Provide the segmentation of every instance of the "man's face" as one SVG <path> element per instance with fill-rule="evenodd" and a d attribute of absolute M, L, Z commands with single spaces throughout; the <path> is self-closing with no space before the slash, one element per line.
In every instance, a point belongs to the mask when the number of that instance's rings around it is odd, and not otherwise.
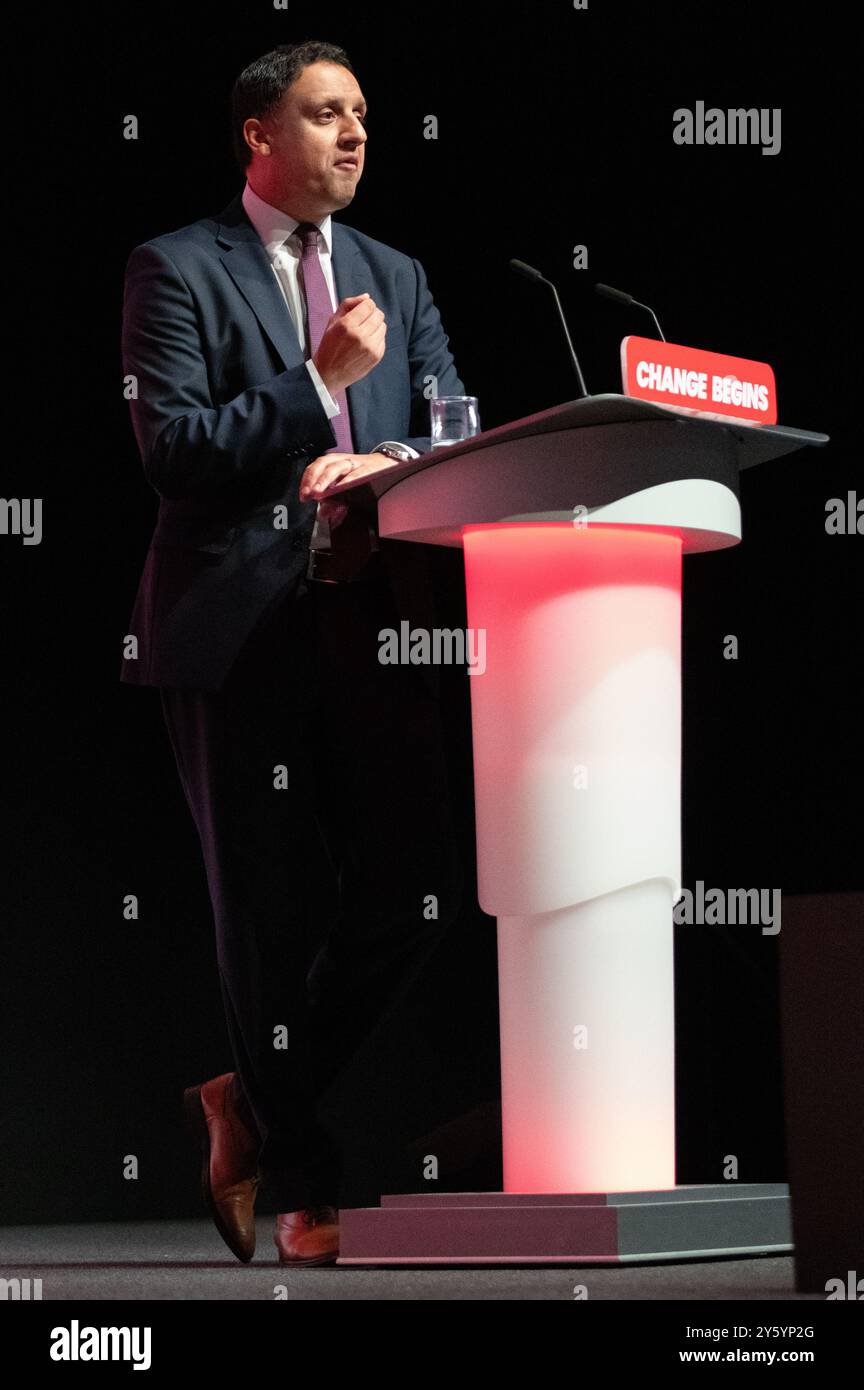
<path fill-rule="evenodd" d="M 351 203 L 364 167 L 366 102 L 353 74 L 340 65 L 322 62 L 307 66 L 283 96 L 275 111 L 257 123 L 261 142 L 254 164 L 265 180 L 271 203 L 277 195 L 280 205 L 302 217 L 319 218 Z"/>

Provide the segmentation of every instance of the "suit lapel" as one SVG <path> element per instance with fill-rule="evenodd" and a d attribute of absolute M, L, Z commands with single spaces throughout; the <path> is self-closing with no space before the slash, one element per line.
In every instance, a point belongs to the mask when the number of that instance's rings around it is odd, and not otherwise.
<path fill-rule="evenodd" d="M 304 360 L 295 328 L 265 250 L 255 229 L 249 221 L 239 194 L 220 216 L 216 239 L 219 257 L 237 288 L 252 309 L 262 328 L 287 369 L 302 364 Z"/>
<path fill-rule="evenodd" d="M 337 302 L 341 302 L 344 298 L 366 292 L 372 294 L 372 282 L 369 266 L 345 228 L 331 220 L 332 248 L 332 261 Z M 355 453 L 366 453 L 378 439 L 370 441 L 368 437 L 368 417 L 372 373 L 368 374 L 347 388 L 347 394 Z"/>
<path fill-rule="evenodd" d="M 304 359 L 295 328 L 265 250 L 242 205 L 242 198 L 239 194 L 219 216 L 216 239 L 219 256 L 233 282 L 251 308 L 287 370 L 302 364 Z M 332 241 L 332 262 L 337 300 L 366 291 L 372 293 L 371 277 L 367 263 L 344 228 L 331 221 Z M 354 446 L 357 452 L 368 452 L 367 431 L 370 373 L 346 389 Z"/>

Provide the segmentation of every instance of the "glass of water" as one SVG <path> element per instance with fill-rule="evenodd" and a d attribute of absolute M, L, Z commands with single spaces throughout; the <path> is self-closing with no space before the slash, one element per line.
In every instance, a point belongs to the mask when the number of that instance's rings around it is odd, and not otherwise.
<path fill-rule="evenodd" d="M 430 400 L 431 426 L 431 448 L 451 446 L 479 433 L 480 425 L 477 397 L 472 396 L 437 396 Z"/>

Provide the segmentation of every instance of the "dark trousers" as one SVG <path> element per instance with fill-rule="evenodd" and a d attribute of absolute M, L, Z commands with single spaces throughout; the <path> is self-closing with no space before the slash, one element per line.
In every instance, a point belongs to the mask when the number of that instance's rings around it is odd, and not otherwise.
<path fill-rule="evenodd" d="M 215 921 L 218 966 L 240 1100 L 261 1136 L 260 1165 L 266 1190 L 284 1212 L 324 1201 L 338 1206 L 342 1166 L 340 1146 L 318 1119 L 318 1101 L 380 1020 L 403 998 L 458 909 L 463 885 L 438 705 L 417 667 L 379 663 L 379 629 L 399 626 L 399 618 L 377 554 L 358 582 L 333 586 L 302 580 L 252 637 L 219 692 L 161 689 L 163 708 L 183 787 L 200 836 Z"/>

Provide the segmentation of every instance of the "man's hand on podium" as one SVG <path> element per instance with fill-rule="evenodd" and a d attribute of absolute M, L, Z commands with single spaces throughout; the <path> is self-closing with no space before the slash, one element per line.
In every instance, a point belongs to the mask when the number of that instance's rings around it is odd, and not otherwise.
<path fill-rule="evenodd" d="M 302 475 L 299 490 L 300 501 L 323 499 L 328 489 L 350 474 L 353 479 L 373 474 L 385 468 L 394 466 L 398 461 L 386 455 L 377 453 L 363 454 L 333 452 L 318 457 L 309 464 Z M 332 527 L 336 526 L 344 519 L 348 509 L 346 504 L 334 498 L 327 501 L 321 501 L 321 515 Z"/>

